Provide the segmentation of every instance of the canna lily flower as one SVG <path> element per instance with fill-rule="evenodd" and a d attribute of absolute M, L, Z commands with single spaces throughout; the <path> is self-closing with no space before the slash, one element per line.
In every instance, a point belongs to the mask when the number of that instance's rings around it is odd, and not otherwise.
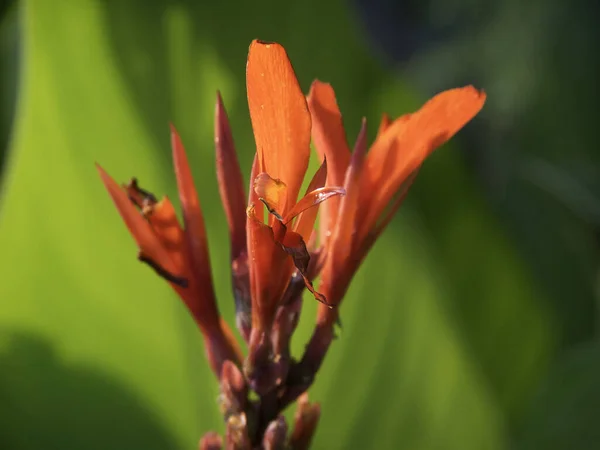
<path fill-rule="evenodd" d="M 212 283 L 204 220 L 183 145 L 175 129 L 171 128 L 172 151 L 184 224 L 179 223 L 173 205 L 166 197 L 159 201 L 134 179 L 121 187 L 98 165 L 100 176 L 139 248 L 138 257 L 171 285 L 192 314 L 203 335 L 209 363 L 220 381 L 219 405 L 225 422 L 225 439 L 209 432 L 199 443 L 199 449 L 237 448 L 308 448 L 321 413 L 320 405 L 308 403 L 307 392 L 332 340 L 340 304 L 359 265 L 400 206 L 423 161 L 478 113 L 485 101 L 485 94 L 470 87 L 450 90 L 437 95 L 416 112 L 391 121 L 384 115 L 375 141 L 368 151 L 365 120 L 351 154 L 332 87 L 316 80 L 305 98 L 283 46 L 254 40 L 250 46 L 246 70 L 247 96 L 256 148 L 249 189 L 246 195 L 232 133 L 222 99 L 218 93 L 215 111 L 216 168 L 219 190 L 229 226 L 232 287 L 236 310 L 236 324 L 249 350 L 244 358 L 228 326 L 219 315 Z M 290 356 L 290 339 L 297 325 L 305 287 L 320 302 L 315 331 L 299 363 Z M 322 162 L 300 200 L 299 195 L 308 169 L 311 137 Z M 290 434 L 282 410 L 297 399 L 298 407 Z M 312 282 L 320 273 L 322 280 L 317 292 Z M 321 214 L 319 231 L 314 229 L 318 210 Z M 251 390 L 260 397 L 253 400 Z"/>
<path fill-rule="evenodd" d="M 347 194 L 343 199 L 335 199 L 322 206 L 320 236 L 328 254 L 322 272 L 320 289 L 332 305 L 339 306 L 356 271 L 372 246 L 401 205 L 424 160 L 437 148 L 446 142 L 474 117 L 484 106 L 486 94 L 470 86 L 448 90 L 435 96 L 414 113 L 404 115 L 393 121 L 384 114 L 375 140 L 367 153 L 366 124 L 364 120 L 352 154 L 347 145 L 342 120 L 333 89 L 329 84 L 315 80 L 307 97 L 312 119 L 312 138 L 317 151 L 322 159 L 327 159 L 329 165 L 328 184 L 343 185 Z M 319 307 L 316 329 L 304 355 L 305 370 L 313 374 L 318 368 L 333 337 L 333 326 L 338 318 L 338 309 Z"/>
<path fill-rule="evenodd" d="M 325 161 L 311 181 L 306 195 L 297 201 L 298 195 L 308 167 L 310 152 L 311 119 L 307 104 L 284 48 L 278 44 L 255 41 L 250 46 L 246 72 L 248 102 L 257 151 L 251 177 L 252 183 L 247 211 L 247 247 L 252 317 L 252 326 L 246 370 L 251 381 L 257 378 L 254 373 L 275 357 L 270 336 L 277 312 L 294 272 L 298 273 L 314 296 L 327 307 L 326 297 L 314 290 L 309 275 L 310 255 L 306 245 L 313 231 L 318 205 L 326 200 L 345 193 L 344 189 L 337 187 L 323 187 L 326 180 L 327 166 Z M 274 378 L 265 386 L 252 385 L 258 391 L 272 389 L 272 382 L 281 382 L 285 374 L 285 370 L 273 373 Z M 269 213 L 265 223 L 263 204 Z M 263 382 L 272 377 L 262 376 Z"/>
<path fill-rule="evenodd" d="M 208 358 L 214 372 L 219 376 L 224 362 L 228 360 L 241 364 L 242 358 L 241 350 L 228 326 L 219 316 L 212 281 L 204 220 L 183 145 L 175 128 L 171 126 L 171 136 L 173 157 L 184 221 L 183 227 L 179 224 L 174 207 L 167 197 L 159 201 L 150 193 L 139 187 L 135 178 L 127 185 L 121 186 L 112 179 L 103 168 L 97 165 L 102 180 L 126 225 L 139 247 L 138 259 L 146 263 L 168 282 L 181 298 L 191 313 L 203 334 Z"/>

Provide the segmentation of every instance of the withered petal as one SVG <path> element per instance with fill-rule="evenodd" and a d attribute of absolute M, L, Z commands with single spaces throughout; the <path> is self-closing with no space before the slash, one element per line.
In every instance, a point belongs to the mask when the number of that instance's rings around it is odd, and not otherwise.
<path fill-rule="evenodd" d="M 166 270 L 172 273 L 176 273 L 176 268 L 165 249 L 164 249 L 160 240 L 156 235 L 147 220 L 143 217 L 130 200 L 125 190 L 121 188 L 99 164 L 96 164 L 97 169 L 104 184 L 128 229 L 135 240 L 140 250 L 146 257 L 150 258 Z"/>
<path fill-rule="evenodd" d="M 326 297 L 322 294 L 314 289 L 312 282 L 308 277 L 308 273 L 310 260 L 310 255 L 303 239 L 301 235 L 292 231 L 287 231 L 284 236 L 281 244 L 284 249 L 292 258 L 294 265 L 303 278 L 306 286 L 318 301 L 329 306 Z"/>
<path fill-rule="evenodd" d="M 231 245 L 231 253 L 232 259 L 237 258 L 246 248 L 246 234 L 245 230 L 246 218 L 245 212 L 246 202 L 242 175 L 238 161 L 231 129 L 227 115 L 220 93 L 218 91 L 215 112 L 215 133 L 216 165 L 220 196 L 224 207 L 228 222 Z"/>
<path fill-rule="evenodd" d="M 276 43 L 266 43 L 255 40 L 250 44 L 246 73 L 248 103 L 258 153 L 261 172 L 266 172 L 275 179 L 280 179 L 287 185 L 286 202 L 281 214 L 285 214 L 285 209 L 295 204 L 309 162 L 311 120 L 306 101 L 284 48 Z"/>

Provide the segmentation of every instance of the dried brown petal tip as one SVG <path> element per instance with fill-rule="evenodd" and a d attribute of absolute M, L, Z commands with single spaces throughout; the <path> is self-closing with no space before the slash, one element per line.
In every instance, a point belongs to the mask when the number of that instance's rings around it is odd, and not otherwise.
<path fill-rule="evenodd" d="M 269 423 L 265 432 L 263 439 L 263 448 L 266 450 L 284 450 L 286 446 L 287 425 L 283 416 L 279 416 L 277 419 Z"/>
<path fill-rule="evenodd" d="M 200 441 L 199 446 L 199 450 L 222 450 L 223 441 L 221 437 L 215 432 L 212 431 L 205 434 Z"/>
<path fill-rule="evenodd" d="M 246 415 L 243 413 L 237 415 L 233 415 L 228 418 L 226 424 L 226 449 L 231 450 L 251 450 L 251 443 L 249 437 Z"/>
<path fill-rule="evenodd" d="M 244 412 L 248 402 L 248 388 L 243 375 L 237 366 L 232 361 L 225 361 L 222 366 L 220 389 L 220 401 L 221 411 L 225 419 L 232 415 Z"/>
<path fill-rule="evenodd" d="M 317 426 L 320 415 L 320 405 L 316 403 L 311 404 L 308 400 L 308 394 L 304 393 L 298 400 L 298 406 L 294 418 L 294 428 L 290 440 L 290 447 L 294 450 L 305 450 L 309 448 Z"/>

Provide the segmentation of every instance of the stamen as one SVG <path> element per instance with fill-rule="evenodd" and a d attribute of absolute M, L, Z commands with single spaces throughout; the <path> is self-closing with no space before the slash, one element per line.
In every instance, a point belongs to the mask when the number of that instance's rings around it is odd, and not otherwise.
<path fill-rule="evenodd" d="M 177 276 L 172 274 L 150 258 L 146 256 L 139 252 L 138 256 L 138 260 L 146 264 L 152 268 L 159 276 L 166 280 L 183 288 L 187 288 L 189 284 L 187 278 Z"/>

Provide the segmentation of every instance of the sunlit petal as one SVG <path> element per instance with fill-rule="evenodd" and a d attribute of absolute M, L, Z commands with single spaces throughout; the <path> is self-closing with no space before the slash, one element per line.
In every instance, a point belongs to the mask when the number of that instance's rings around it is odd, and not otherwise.
<path fill-rule="evenodd" d="M 285 183 L 278 179 L 274 179 L 268 174 L 263 172 L 263 173 L 258 174 L 254 180 L 254 190 L 260 201 L 263 202 L 271 214 L 275 215 L 279 220 L 283 220 L 281 214 L 283 210 L 284 204 L 286 197 L 286 187 Z"/>
<path fill-rule="evenodd" d="M 257 149 L 261 172 L 267 172 L 272 178 L 282 180 L 287 186 L 285 206 L 280 213 L 285 214 L 285 208 L 293 206 L 297 202 L 298 195 L 308 164 L 310 152 L 310 138 L 311 120 L 305 98 L 300 88 L 291 64 L 283 47 L 275 43 L 267 43 L 255 40 L 250 46 L 246 71 L 248 103 Z"/>
<path fill-rule="evenodd" d="M 334 91 L 330 84 L 315 80 L 312 84 L 307 100 L 312 119 L 312 126 L 311 133 L 313 144 L 322 161 L 325 157 L 328 162 L 328 186 L 342 186 L 344 181 L 345 173 L 350 160 L 350 152 L 347 142 L 340 111 L 337 104 Z M 320 207 L 320 226 L 321 242 L 325 243 L 333 231 L 340 200 L 335 197 Z"/>
<path fill-rule="evenodd" d="M 424 104 L 422 108 L 415 113 L 403 116 L 392 123 L 373 145 L 367 157 L 364 184 L 364 204 L 370 204 L 369 211 L 362 222 L 363 230 L 362 234 L 372 227 L 392 197 L 409 175 L 414 172 L 433 151 L 452 137 L 481 110 L 485 102 L 486 94 L 470 86 L 448 90 L 437 95 Z"/>

